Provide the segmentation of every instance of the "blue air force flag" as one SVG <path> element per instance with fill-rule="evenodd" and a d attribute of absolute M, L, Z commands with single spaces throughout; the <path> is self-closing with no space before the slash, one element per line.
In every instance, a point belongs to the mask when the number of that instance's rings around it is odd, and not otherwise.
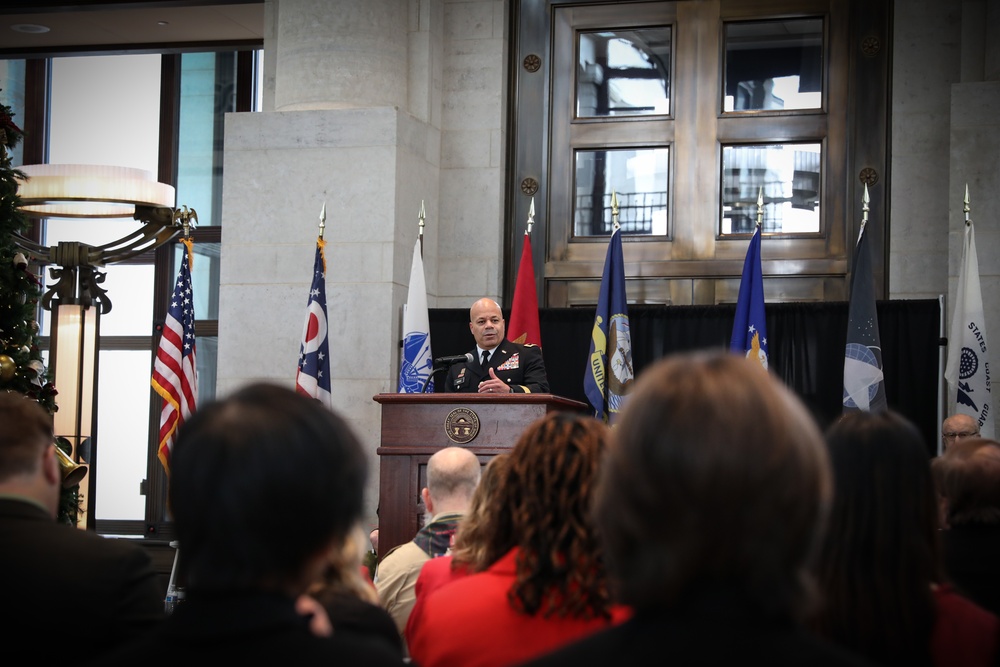
<path fill-rule="evenodd" d="M 761 231 L 759 225 L 751 240 L 745 260 L 739 291 L 730 347 L 731 351 L 758 361 L 764 369 L 768 369 L 768 354 L 761 258 Z"/>
<path fill-rule="evenodd" d="M 849 314 L 845 354 L 843 404 L 844 412 L 857 410 L 877 412 L 884 411 L 887 407 L 882 366 L 882 358 L 874 289 L 874 280 L 871 262 L 870 249 L 867 243 L 866 225 L 863 225 L 855 250 L 850 288 Z"/>
<path fill-rule="evenodd" d="M 622 407 L 626 395 L 631 388 L 634 379 L 625 283 L 624 265 L 620 230 L 614 229 L 609 244 L 602 279 L 584 382 L 585 393 L 595 412 L 595 416 L 609 423 L 613 423 Z"/>
<path fill-rule="evenodd" d="M 424 273 L 420 248 L 420 239 L 418 238 L 414 247 L 407 301 L 403 313 L 403 353 L 401 361 L 398 388 L 398 393 L 420 393 L 428 379 L 432 370 L 431 344 L 429 330 L 429 320 Z M 433 391 L 433 381 L 427 385 L 428 391 Z"/>
<path fill-rule="evenodd" d="M 993 439 L 995 435 L 991 395 L 991 378 L 979 271 L 972 221 L 967 221 L 965 230 L 962 262 L 960 269 L 955 305 L 948 340 L 948 355 L 945 373 L 949 386 L 949 400 L 955 400 L 953 412 L 967 414 L 977 420 L 982 437 Z"/>

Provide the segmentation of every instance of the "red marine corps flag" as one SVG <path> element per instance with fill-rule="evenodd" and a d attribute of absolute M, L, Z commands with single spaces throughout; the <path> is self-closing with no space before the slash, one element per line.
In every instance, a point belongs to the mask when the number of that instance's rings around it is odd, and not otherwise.
<path fill-rule="evenodd" d="M 534 222 L 534 201 L 532 197 L 520 264 L 517 276 L 507 338 L 515 343 L 541 346 L 538 306 L 530 238 L 531 228 Z"/>

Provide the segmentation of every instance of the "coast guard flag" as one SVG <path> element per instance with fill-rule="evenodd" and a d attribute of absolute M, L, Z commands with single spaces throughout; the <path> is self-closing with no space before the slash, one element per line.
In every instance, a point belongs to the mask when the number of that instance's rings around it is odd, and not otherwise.
<path fill-rule="evenodd" d="M 163 399 L 160 421 L 158 457 L 168 475 L 170 471 L 170 458 L 177 431 L 181 424 L 191 416 L 197 405 L 197 377 L 194 303 L 191 282 L 190 265 L 193 252 L 193 240 L 182 239 L 185 249 L 158 347 L 151 380 L 152 387 Z"/>
<path fill-rule="evenodd" d="M 622 407 L 627 393 L 631 388 L 634 376 L 633 371 L 629 322 L 626 297 L 624 265 L 620 230 L 615 228 L 609 243 L 596 312 L 587 367 L 584 379 L 585 393 L 595 412 L 595 416 L 609 423 L 613 423 Z"/>
<path fill-rule="evenodd" d="M 418 238 L 414 247 L 407 301 L 403 313 L 403 356 L 401 361 L 398 388 L 398 393 L 420 393 L 431 374 L 433 363 L 429 330 L 429 320 L 424 273 L 420 248 L 420 239 Z M 427 385 L 427 391 L 433 392 L 433 380 Z"/>
<path fill-rule="evenodd" d="M 865 224 L 863 224 L 855 250 L 850 288 L 849 316 L 845 354 L 843 404 L 843 411 L 848 412 L 856 410 L 876 412 L 884 411 L 887 407 L 882 366 L 882 357 L 874 291 L 874 281 Z"/>
<path fill-rule="evenodd" d="M 730 345 L 731 351 L 758 361 L 764 369 L 768 369 L 768 351 L 761 260 L 761 230 L 758 226 L 751 240 L 744 263 Z"/>
<path fill-rule="evenodd" d="M 948 356 L 945 373 L 945 377 L 949 384 L 949 397 L 955 398 L 955 412 L 967 414 L 977 420 L 982 437 L 991 439 L 995 438 L 994 419 L 991 397 L 991 381 L 987 341 L 977 256 L 972 221 L 966 221 L 962 263 L 960 269 L 955 306 L 949 334 Z"/>
<path fill-rule="evenodd" d="M 327 308 L 325 289 L 325 258 L 324 254 L 325 240 L 318 238 L 314 263 L 314 274 L 307 304 L 307 312 L 303 328 L 296 381 L 296 391 L 301 394 L 315 398 L 328 407 L 332 407 L 331 402 L 331 383 L 329 353 Z"/>
<path fill-rule="evenodd" d="M 535 277 L 533 267 L 532 252 L 529 233 L 525 233 L 521 259 L 517 277 L 507 334 L 508 339 L 519 344 L 532 344 L 541 347 L 538 306 Z"/>

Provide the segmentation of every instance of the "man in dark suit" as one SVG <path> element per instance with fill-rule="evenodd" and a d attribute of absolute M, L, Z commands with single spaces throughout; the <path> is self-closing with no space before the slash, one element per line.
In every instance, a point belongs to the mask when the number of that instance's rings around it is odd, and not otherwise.
<path fill-rule="evenodd" d="M 52 639 L 33 649 L 36 661 L 48 664 L 81 663 L 101 656 L 116 646 L 157 626 L 164 618 L 164 591 L 145 550 L 125 540 L 112 539 L 56 522 L 62 475 L 55 451 L 52 416 L 35 401 L 15 392 L 0 393 L 0 572 L 0 589 L 5 597 L 0 625 L 10 644 L 47 633 Z"/>
<path fill-rule="evenodd" d="M 544 363 L 540 348 L 534 345 L 519 345 L 505 339 L 505 325 L 500 306 L 492 299 L 484 298 L 475 302 L 470 309 L 470 330 L 476 342 L 476 349 L 472 351 L 473 361 L 452 366 L 448 371 L 444 391 L 462 393 L 547 393 L 549 389 Z"/>

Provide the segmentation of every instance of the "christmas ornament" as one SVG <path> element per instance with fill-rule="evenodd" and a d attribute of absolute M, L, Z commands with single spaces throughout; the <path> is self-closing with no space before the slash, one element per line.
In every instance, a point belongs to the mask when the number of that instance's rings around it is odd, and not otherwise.
<path fill-rule="evenodd" d="M 15 267 L 22 270 L 26 268 L 28 263 L 25 255 L 21 252 L 17 252 L 13 258 L 13 263 Z"/>
<path fill-rule="evenodd" d="M 0 354 L 0 382 L 7 383 L 11 381 L 14 377 L 17 369 L 15 362 L 12 358 L 4 354 Z"/>

